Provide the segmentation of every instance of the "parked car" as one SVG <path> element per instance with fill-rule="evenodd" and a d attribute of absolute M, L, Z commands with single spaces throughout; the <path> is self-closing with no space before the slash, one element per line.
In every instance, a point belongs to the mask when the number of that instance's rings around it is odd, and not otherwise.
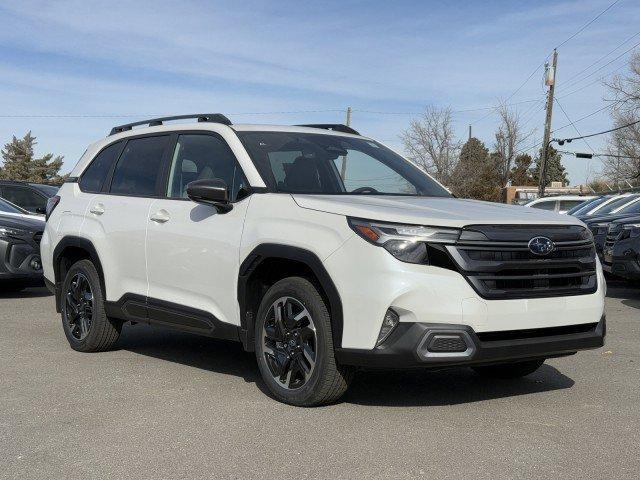
<path fill-rule="evenodd" d="M 12 203 L 32 213 L 45 215 L 47 200 L 57 193 L 59 187 L 41 184 L 15 181 L 0 180 L 0 196 Z"/>
<path fill-rule="evenodd" d="M 246 351 L 254 351 L 265 385 L 279 401 L 308 407 L 333 402 L 345 392 L 357 367 L 427 368 L 466 365 L 485 376 L 512 378 L 531 374 L 547 359 L 603 346 L 605 331 L 604 302 L 605 282 L 589 230 L 577 218 L 533 209 L 456 198 L 423 171 L 383 145 L 343 125 L 274 126 L 234 125 L 221 114 L 200 114 L 197 123 L 169 124 L 185 116 L 156 119 L 115 127 L 108 137 L 90 146 L 47 209 L 48 220 L 41 247 L 47 286 L 54 292 L 65 336 L 73 349 L 85 352 L 105 351 L 116 344 L 123 322 L 149 323 L 209 336 L 239 341 Z"/>
<path fill-rule="evenodd" d="M 612 213 L 604 215 L 596 215 L 583 217 L 583 220 L 592 232 L 597 253 L 601 258 L 604 245 L 611 223 L 615 221 L 623 221 L 630 217 L 634 217 L 640 214 L 640 196 L 634 200 L 628 202 L 622 207 L 615 209 L 617 213 Z"/>
<path fill-rule="evenodd" d="M 630 280 L 640 280 L 640 216 L 635 216 L 615 221 L 610 224 L 603 252 L 603 268 L 608 272 Z"/>
<path fill-rule="evenodd" d="M 522 205 L 526 207 L 552 211 L 562 214 L 566 214 L 571 209 L 581 205 L 588 201 L 592 200 L 597 197 L 591 196 L 565 195 L 538 198 Z"/>
<path fill-rule="evenodd" d="M 43 285 L 42 265 L 39 248 L 45 224 L 43 220 L 27 215 L 16 215 L 0 213 L 0 291 L 18 291 L 30 286 Z"/>
<path fill-rule="evenodd" d="M 583 220 L 587 219 L 591 219 L 596 216 L 608 215 L 609 214 L 616 213 L 640 198 L 640 194 L 634 193 L 624 193 L 626 194 L 615 195 L 589 211 L 573 215 Z"/>

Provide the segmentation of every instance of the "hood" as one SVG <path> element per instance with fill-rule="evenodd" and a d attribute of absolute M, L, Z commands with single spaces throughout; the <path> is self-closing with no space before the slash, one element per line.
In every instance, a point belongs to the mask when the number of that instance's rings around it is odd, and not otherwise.
<path fill-rule="evenodd" d="M 542 225 L 565 224 L 584 225 L 578 218 L 520 206 L 448 197 L 414 197 L 363 195 L 325 195 L 293 194 L 294 201 L 303 208 L 365 219 L 400 223 L 455 227 L 460 227 L 476 224 L 538 224 Z"/>
<path fill-rule="evenodd" d="M 6 227 L 13 228 L 35 232 L 43 231 L 45 226 L 45 222 L 37 218 L 25 215 L 24 216 L 0 214 L 0 227 Z"/>
<path fill-rule="evenodd" d="M 627 216 L 622 218 L 618 218 L 612 221 L 611 223 L 620 224 L 627 224 L 640 223 L 640 215 L 636 214 Z"/>

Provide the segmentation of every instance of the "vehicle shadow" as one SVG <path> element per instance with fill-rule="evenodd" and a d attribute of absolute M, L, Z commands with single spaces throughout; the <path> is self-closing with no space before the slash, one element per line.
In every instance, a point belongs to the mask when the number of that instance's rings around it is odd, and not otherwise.
<path fill-rule="evenodd" d="M 552 366 L 545 364 L 536 372 L 526 377 L 508 380 L 490 379 L 479 376 L 469 368 L 454 368 L 438 370 L 378 371 L 360 371 L 342 401 L 359 405 L 407 407 L 412 406 L 439 406 L 463 404 L 495 399 L 571 388 L 575 382 Z"/>
<path fill-rule="evenodd" d="M 38 287 L 28 288 L 24 290 L 18 291 L 13 291 L 1 288 L 0 286 L 0 299 L 36 298 L 41 297 L 51 296 L 52 294 L 47 288 L 43 287 Z"/>
<path fill-rule="evenodd" d="M 445 370 L 433 371 L 419 369 L 406 371 L 359 371 L 349 390 L 340 402 L 376 406 L 396 406 L 400 407 L 462 404 L 498 398 L 515 396 L 573 387 L 574 381 L 549 365 L 544 365 L 536 373 L 522 379 L 508 380 L 483 379 L 468 368 L 454 368 Z M 253 383 L 265 394 L 273 398 L 261 378 L 253 353 L 244 352 L 239 343 L 214 339 L 142 325 L 125 326 L 116 348 L 216 373 L 241 377 L 247 382 Z"/>
<path fill-rule="evenodd" d="M 608 283 L 607 297 L 614 298 L 622 300 L 622 304 L 633 308 L 640 309 L 640 284 L 627 283 L 622 281 L 618 281 Z"/>
<path fill-rule="evenodd" d="M 253 352 L 244 352 L 240 343 L 215 339 L 141 324 L 133 326 L 125 324 L 122 333 L 115 348 L 129 351 L 138 354 L 177 363 L 207 371 L 240 377 L 247 382 L 256 383 L 260 389 L 266 393 L 266 386 L 263 385 Z"/>

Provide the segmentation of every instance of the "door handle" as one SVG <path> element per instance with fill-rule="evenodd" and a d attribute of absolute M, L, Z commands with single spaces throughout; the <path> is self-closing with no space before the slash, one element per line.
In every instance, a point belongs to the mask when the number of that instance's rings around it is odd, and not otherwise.
<path fill-rule="evenodd" d="M 103 204 L 101 203 L 99 203 L 90 208 L 90 212 L 96 215 L 101 215 L 105 213 L 105 209 Z"/>
<path fill-rule="evenodd" d="M 169 214 L 166 210 L 162 209 L 156 212 L 150 216 L 150 220 L 161 224 L 166 222 L 170 219 L 170 215 Z"/>

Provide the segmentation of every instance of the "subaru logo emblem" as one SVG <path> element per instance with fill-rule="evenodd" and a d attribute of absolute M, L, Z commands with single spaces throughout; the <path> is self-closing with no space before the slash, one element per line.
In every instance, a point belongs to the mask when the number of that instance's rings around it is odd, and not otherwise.
<path fill-rule="evenodd" d="M 546 237 L 539 236 L 531 239 L 528 244 L 528 247 L 532 254 L 543 256 L 549 254 L 555 250 L 555 245 L 553 241 Z"/>

